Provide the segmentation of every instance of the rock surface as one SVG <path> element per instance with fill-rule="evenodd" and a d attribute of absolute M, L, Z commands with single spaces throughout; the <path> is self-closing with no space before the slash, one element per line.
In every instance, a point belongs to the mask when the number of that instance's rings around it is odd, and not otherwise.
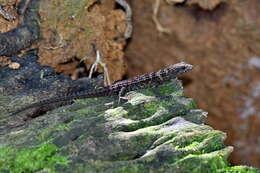
<path fill-rule="evenodd" d="M 229 167 L 227 159 L 234 148 L 224 145 L 225 134 L 204 124 L 207 113 L 197 108 L 193 100 L 184 96 L 181 82 L 176 80 L 166 83 L 158 88 L 160 95 L 155 94 L 153 90 L 147 89 L 129 92 L 126 96 L 129 100 L 118 103 L 118 97 L 93 98 L 76 100 L 74 104 L 58 108 L 41 115 L 33 117 L 17 127 L 11 127 L 5 125 L 20 120 L 23 113 L 9 119 L 8 114 L 14 109 L 38 99 L 37 97 L 50 96 L 57 91 L 51 91 L 52 87 L 64 84 L 62 88 L 72 85 L 73 82 L 63 76 L 54 75 L 47 67 L 36 66 L 36 57 L 30 58 L 30 62 L 26 63 L 26 58 L 23 59 L 16 59 L 23 65 L 18 71 L 12 71 L 6 67 L 0 68 L 1 81 L 0 86 L 0 171 L 5 172 L 116 172 L 163 172 L 177 172 L 182 173 L 189 172 L 234 172 L 238 170 L 243 173 L 248 170 L 252 172 L 258 172 L 258 170 L 248 167 Z M 26 84 L 26 79 L 20 79 L 20 75 L 25 73 L 33 78 L 28 79 L 30 86 Z M 39 90 L 47 90 L 48 94 L 39 92 Z M 46 81 L 51 81 L 50 87 L 43 84 L 50 84 Z M 42 74 L 43 69 L 48 75 Z"/>

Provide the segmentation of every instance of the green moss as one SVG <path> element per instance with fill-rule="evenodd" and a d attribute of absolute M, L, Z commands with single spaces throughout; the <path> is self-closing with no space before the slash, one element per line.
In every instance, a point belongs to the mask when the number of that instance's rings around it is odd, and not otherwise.
<path fill-rule="evenodd" d="M 49 143 L 45 143 L 33 148 L 25 148 L 18 150 L 8 147 L 0 148 L 0 171 L 6 171 L 14 173 L 19 173 L 24 172 L 29 173 L 37 171 L 44 169 L 48 170 L 50 172 L 55 172 L 55 165 L 58 165 L 67 166 L 69 162 L 67 158 L 58 154 L 57 153 L 58 149 L 56 145 Z"/>
<path fill-rule="evenodd" d="M 225 158 L 217 154 L 212 153 L 208 153 L 210 154 L 196 155 L 190 154 L 179 160 L 176 163 L 172 164 L 176 167 L 180 167 L 183 172 L 196 173 L 200 172 L 207 173 L 213 173 L 220 169 L 226 168 L 228 165 L 228 164 Z"/>
<path fill-rule="evenodd" d="M 146 111 L 146 113 L 151 115 L 155 113 L 156 112 L 158 108 L 158 104 L 156 102 L 152 101 L 153 102 L 148 102 L 144 104 L 144 108 Z"/>
<path fill-rule="evenodd" d="M 128 109 L 128 113 L 126 117 L 125 115 L 125 118 L 129 118 L 135 120 L 140 120 L 151 117 L 152 116 L 157 112 L 161 112 L 161 111 L 165 112 L 169 112 L 169 116 L 172 117 L 183 115 L 185 115 L 188 111 L 194 107 L 195 107 L 193 100 L 184 98 L 181 98 L 178 100 L 173 99 L 169 100 L 158 100 L 154 101 L 154 100 L 149 101 L 135 105 L 128 106 L 124 106 L 127 111 Z M 165 120 L 165 119 L 167 115 L 164 115 L 161 119 L 161 120 Z"/>
<path fill-rule="evenodd" d="M 196 102 L 192 99 L 186 98 L 186 106 L 191 109 L 196 109 L 198 107 Z"/>
<path fill-rule="evenodd" d="M 168 95 L 179 96 L 183 96 L 183 89 L 180 83 L 181 82 L 170 82 L 172 81 L 168 82 L 158 87 L 158 89 L 161 94 Z"/>
<path fill-rule="evenodd" d="M 193 149 L 198 147 L 200 143 L 196 141 L 193 142 L 185 147 L 184 149 L 189 150 Z"/>
<path fill-rule="evenodd" d="M 228 167 L 224 169 L 221 169 L 215 172 L 219 173 L 260 173 L 260 169 L 250 167 L 246 166 L 235 166 L 233 167 Z"/>
<path fill-rule="evenodd" d="M 42 141 L 48 140 L 49 137 L 56 132 L 61 131 L 68 131 L 70 129 L 69 125 L 65 124 L 59 124 L 58 126 L 54 125 L 51 127 L 46 128 L 42 129 L 37 137 L 37 140 Z"/>
<path fill-rule="evenodd" d="M 178 143 L 178 147 L 176 148 L 182 148 L 188 150 L 195 150 L 200 152 L 196 154 L 201 154 L 211 152 L 222 149 L 224 147 L 223 140 L 222 141 L 224 133 L 217 131 L 213 131 L 215 132 L 205 133 L 205 132 L 200 134 L 195 132 L 191 133 L 187 133 L 189 134 L 187 135 L 184 134 L 179 137 L 176 137 L 174 140 L 177 142 L 184 141 L 184 143 Z"/>
<path fill-rule="evenodd" d="M 37 138 L 39 141 L 43 141 L 48 139 L 48 135 L 49 137 L 52 131 L 53 131 L 52 128 L 46 128 L 41 130 L 39 136 L 38 134 Z"/>
<path fill-rule="evenodd" d="M 60 124 L 60 126 L 59 124 L 55 130 L 62 131 L 66 131 L 70 129 L 68 125 L 66 124 Z"/>
<path fill-rule="evenodd" d="M 176 145 L 177 143 L 176 149 L 183 149 L 188 151 L 192 151 L 193 154 L 203 154 L 207 153 L 212 152 L 223 149 L 225 147 L 223 142 L 223 138 L 224 134 L 222 132 L 216 131 L 213 132 L 207 133 L 206 132 L 202 133 L 201 134 L 196 132 L 188 133 L 188 135 L 183 134 L 178 137 L 173 138 L 173 139 L 168 141 L 168 143 L 172 143 Z"/>
<path fill-rule="evenodd" d="M 145 170 L 147 169 L 142 165 L 137 164 L 135 165 L 131 165 L 131 167 L 129 166 L 122 167 L 117 170 L 118 173 L 135 173 L 146 172 Z"/>
<path fill-rule="evenodd" d="M 156 100 L 156 97 L 152 96 L 149 95 L 153 95 L 147 91 L 149 90 L 140 90 L 140 92 L 135 92 L 133 91 L 128 93 L 127 96 L 131 98 L 128 101 L 128 102 L 131 106 L 135 106 L 143 103 L 152 101 Z"/>
<path fill-rule="evenodd" d="M 133 98 L 129 100 L 128 101 L 129 105 L 124 105 L 125 110 L 129 111 L 128 112 L 128 114 L 124 117 L 134 120 L 140 120 L 148 118 L 159 112 L 163 110 L 167 110 L 165 111 L 170 113 L 168 114 L 172 117 L 178 116 L 186 114 L 189 110 L 198 107 L 192 99 L 188 99 L 184 97 L 183 96 L 182 88 L 179 82 L 173 83 L 174 82 L 169 82 L 162 85 L 158 88 L 160 93 L 163 95 L 168 96 L 170 96 L 164 99 L 163 96 L 159 96 L 156 100 L 156 97 L 152 96 L 146 96 L 149 95 L 156 95 L 152 92 L 151 88 L 139 91 L 144 94 L 142 94 L 133 92 L 130 98 Z M 163 120 L 167 120 L 168 118 L 165 119 L 165 115 L 162 119 Z M 158 120 L 158 122 L 162 121 Z M 159 98 L 162 97 L 161 99 Z"/>
<path fill-rule="evenodd" d="M 158 111 L 162 109 L 161 108 L 159 104 L 155 101 L 148 101 L 150 102 L 145 102 L 137 105 L 131 106 L 124 108 L 128 110 L 128 114 L 125 116 L 123 117 L 128 118 L 129 118 L 133 120 L 141 120 L 147 118 L 151 116 Z"/>
<path fill-rule="evenodd" d="M 86 108 L 79 109 L 74 112 L 76 112 L 80 114 L 86 115 L 91 113 L 94 111 L 90 108 L 88 107 L 84 107 Z"/>
<path fill-rule="evenodd" d="M 218 131 L 215 131 L 209 135 L 206 139 L 201 142 L 200 146 L 202 146 L 204 147 L 200 149 L 201 151 L 201 153 L 206 153 L 216 151 L 221 149 L 225 147 L 223 142 L 224 134 L 222 132 Z"/>
<path fill-rule="evenodd" d="M 104 117 L 106 117 L 106 118 L 111 120 L 114 119 L 120 118 L 127 114 L 128 112 L 126 110 L 125 111 L 123 107 L 119 107 L 112 109 L 107 109 L 109 110 L 105 111 Z"/>

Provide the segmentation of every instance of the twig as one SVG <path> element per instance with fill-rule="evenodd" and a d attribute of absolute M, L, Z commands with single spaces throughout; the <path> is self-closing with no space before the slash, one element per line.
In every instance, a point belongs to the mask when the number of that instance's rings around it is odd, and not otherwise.
<path fill-rule="evenodd" d="M 131 37 L 133 28 L 132 23 L 132 10 L 128 3 L 127 4 L 126 0 L 114 0 L 125 9 L 126 15 L 126 29 L 123 37 L 118 39 L 117 41 L 120 41 L 125 40 Z"/>
<path fill-rule="evenodd" d="M 103 67 L 104 73 L 104 85 L 106 86 L 111 85 L 111 82 L 109 77 L 108 68 L 107 69 L 106 64 L 101 61 L 101 56 L 99 50 L 96 50 L 96 60 L 92 65 L 91 70 L 90 68 L 89 78 L 91 78 L 94 71 L 98 70 L 97 69 L 98 64 L 101 65 L 102 69 Z"/>
<path fill-rule="evenodd" d="M 155 24 L 157 29 L 160 33 L 164 33 L 169 34 L 171 33 L 171 30 L 162 26 L 157 17 L 159 10 L 160 4 L 160 0 L 155 0 L 154 6 L 153 9 L 153 14 L 152 18 Z"/>

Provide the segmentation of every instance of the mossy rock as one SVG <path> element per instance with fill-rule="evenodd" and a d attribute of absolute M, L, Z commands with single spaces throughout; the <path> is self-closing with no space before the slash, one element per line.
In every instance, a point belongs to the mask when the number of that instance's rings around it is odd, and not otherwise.
<path fill-rule="evenodd" d="M 230 167 L 227 160 L 234 147 L 224 146 L 224 141 L 226 137 L 225 133 L 216 130 L 204 124 L 208 113 L 196 108 L 196 105 L 192 99 L 184 97 L 181 82 L 177 80 L 173 80 L 161 86 L 157 89 L 161 94 L 150 89 L 146 89 L 129 92 L 126 96 L 127 100 L 122 101 L 118 104 L 118 97 L 112 97 L 92 98 L 77 100 L 72 105 L 60 107 L 45 114 L 27 121 L 24 125 L 4 131 L 0 132 L 0 172 L 59 172 L 91 172 L 120 173 L 124 172 L 129 173 L 146 173 L 150 172 L 163 173 L 172 172 L 176 173 L 221 172 L 260 172 L 256 169 L 244 166 L 238 167 Z M 14 103 L 9 101 L 15 96 L 6 96 L 2 95 L 0 101 L 1 105 L 6 104 L 8 108 Z M 4 110 L 5 106 L 0 106 L 0 120 L 8 118 L 8 110 Z M 19 96 L 20 99 L 26 96 Z"/>

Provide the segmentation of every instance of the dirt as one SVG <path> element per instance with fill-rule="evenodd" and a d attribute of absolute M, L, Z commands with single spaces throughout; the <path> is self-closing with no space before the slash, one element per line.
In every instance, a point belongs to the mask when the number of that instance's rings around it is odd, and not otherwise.
<path fill-rule="evenodd" d="M 10 16 L 14 17 L 14 20 L 9 20 L 11 21 L 4 19 L 1 15 L 0 18 L 0 32 L 6 32 L 12 29 L 17 27 L 19 20 L 18 15 L 16 9 L 16 7 L 19 1 L 17 0 L 0 0 L 0 5 L 1 5 L 3 10 Z"/>
<path fill-rule="evenodd" d="M 41 64 L 50 66 L 55 68 L 56 72 L 70 75 L 75 79 L 84 75 L 87 74 L 90 67 L 96 60 L 96 53 L 92 45 L 94 44 L 101 53 L 101 59 L 106 65 L 112 83 L 113 82 L 122 78 L 125 73 L 124 54 L 123 49 L 125 45 L 125 42 L 116 42 L 115 39 L 123 34 L 126 26 L 124 10 L 119 9 L 115 9 L 115 2 L 112 0 L 105 1 L 89 0 L 80 1 L 76 2 L 72 1 L 54 1 L 42 0 L 40 7 L 42 38 L 41 42 L 39 44 L 39 61 Z M 98 66 L 98 72 L 103 72 L 102 66 Z"/>

